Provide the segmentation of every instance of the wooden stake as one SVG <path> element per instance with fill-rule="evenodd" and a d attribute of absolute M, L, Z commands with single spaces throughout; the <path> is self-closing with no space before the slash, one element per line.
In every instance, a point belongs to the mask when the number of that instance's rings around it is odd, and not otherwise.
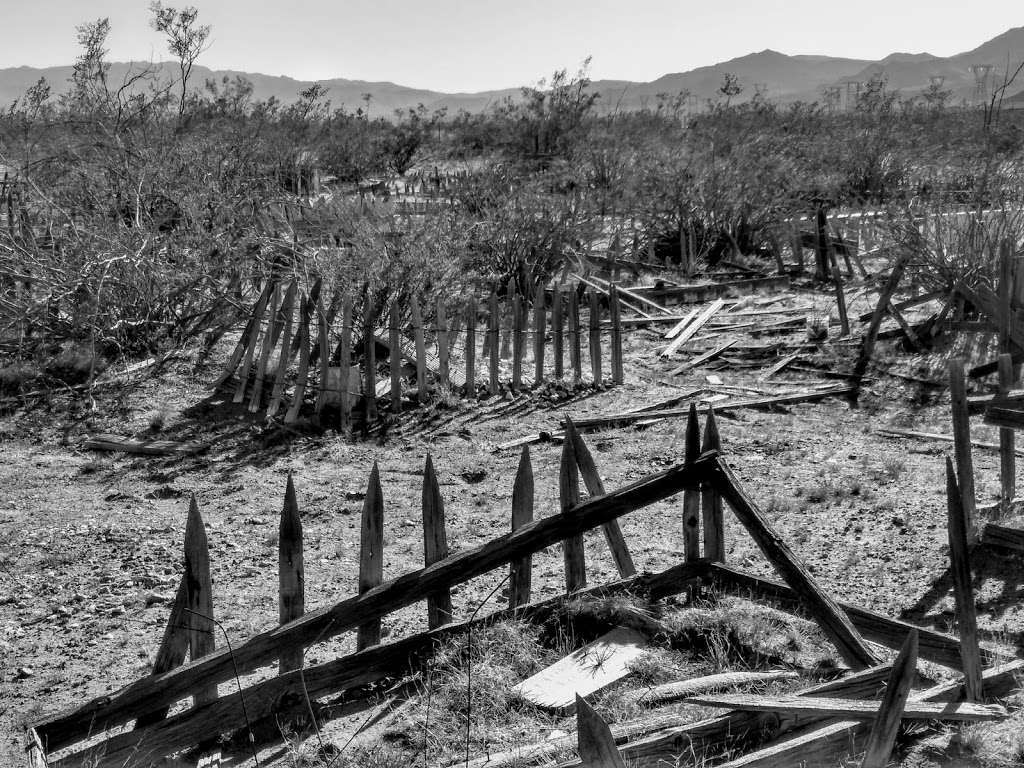
<path fill-rule="evenodd" d="M 304 615 L 304 576 L 303 553 L 303 532 L 292 475 L 288 474 L 285 498 L 281 514 L 279 528 L 279 623 L 285 624 Z M 282 651 L 279 664 L 279 674 L 302 668 L 303 660 L 303 647 L 294 646 Z"/>
<path fill-rule="evenodd" d="M 318 335 L 317 350 L 319 359 L 320 375 L 319 389 L 315 409 L 317 416 L 321 413 L 327 399 L 330 386 L 329 375 L 330 350 L 329 337 L 329 325 L 321 302 L 318 300 L 316 304 L 316 313 L 318 328 Z"/>
<path fill-rule="evenodd" d="M 360 595 L 382 583 L 383 575 L 383 497 L 380 483 L 378 466 L 376 460 L 372 468 L 362 509 L 358 587 Z M 357 651 L 379 644 L 381 639 L 381 619 L 377 618 L 359 626 L 357 634 Z"/>
<path fill-rule="evenodd" d="M 528 447 L 524 445 L 514 483 L 512 497 L 512 518 L 511 525 L 513 532 L 533 520 L 534 510 L 534 483 L 531 459 Z M 531 591 L 532 573 L 532 556 L 528 555 L 510 564 L 509 606 L 514 608 L 529 603 Z"/>
<path fill-rule="evenodd" d="M 488 326 L 489 362 L 489 392 L 492 396 L 497 394 L 499 390 L 499 350 L 500 318 L 498 298 L 496 292 L 492 290 L 488 304 Z"/>
<path fill-rule="evenodd" d="M 685 490 L 683 496 L 683 530 L 684 556 L 687 563 L 700 559 L 700 523 L 701 491 L 694 488 Z M 701 442 L 701 437 L 696 404 L 691 402 L 687 422 L 685 437 L 685 463 L 690 464 L 696 461 L 700 454 Z"/>
<path fill-rule="evenodd" d="M 1000 278 L 998 288 L 998 309 L 997 326 L 999 330 L 999 348 L 1001 353 L 1011 353 L 1011 330 L 1013 319 L 1011 303 L 1013 288 L 1013 258 L 1011 242 L 1005 239 L 1000 245 Z"/>
<path fill-rule="evenodd" d="M 192 494 L 185 531 L 184 552 L 186 595 L 186 611 L 188 618 L 190 659 L 193 661 L 213 652 L 215 648 L 213 596 L 208 545 L 205 529 L 195 497 Z M 213 701 L 217 698 L 217 687 L 215 683 L 196 687 L 192 692 L 196 706 Z"/>
<path fill-rule="evenodd" d="M 430 453 L 426 456 L 422 495 L 425 565 L 429 566 L 448 557 L 448 548 L 446 532 L 444 507 Z M 447 586 L 427 597 L 428 628 L 433 629 L 451 622 L 453 611 L 450 590 Z"/>
<path fill-rule="evenodd" d="M 523 310 L 520 295 L 513 295 L 511 302 L 512 346 L 512 391 L 517 392 L 522 388 L 522 366 L 524 350 Z"/>
<path fill-rule="evenodd" d="M 273 380 L 273 385 L 270 402 L 267 408 L 267 418 L 273 418 L 280 407 L 284 392 L 286 373 L 291 358 L 294 308 L 297 286 L 297 281 L 293 280 L 288 289 L 282 307 L 282 313 L 284 317 L 284 326 L 280 341 L 280 351 Z"/>
<path fill-rule="evenodd" d="M 466 311 L 466 347 L 465 362 L 466 370 L 464 395 L 472 399 L 476 399 L 477 392 L 476 383 L 476 333 L 478 313 L 478 302 L 475 295 L 469 295 Z"/>
<path fill-rule="evenodd" d="M 344 435 L 350 427 L 352 400 L 349 388 L 350 372 L 352 365 L 352 352 L 351 348 L 353 331 L 352 310 L 351 302 L 347 297 L 342 304 L 342 329 L 340 343 L 340 368 L 338 405 L 339 409 L 339 429 Z"/>
<path fill-rule="evenodd" d="M 880 708 L 871 731 L 861 768 L 885 768 L 889 761 L 898 734 L 901 721 L 916 675 L 918 640 L 917 631 L 911 631 L 894 664 L 890 674 Z"/>
<path fill-rule="evenodd" d="M 960 638 L 961 655 L 963 663 L 966 696 L 969 701 L 979 702 L 983 700 L 982 679 L 982 665 L 977 631 L 977 622 L 971 573 L 967 523 L 961 495 L 952 461 L 946 456 L 948 531 L 950 550 L 950 570 L 953 582 Z"/>
<path fill-rule="evenodd" d="M 363 428 L 366 429 L 370 423 L 378 418 L 376 399 L 376 342 L 374 330 L 375 320 L 374 308 L 368 290 L 364 300 L 364 362 L 365 366 L 364 375 L 365 382 L 364 388 L 365 419 Z M 342 373 L 343 387 L 347 384 L 347 372 L 343 367 Z"/>
<path fill-rule="evenodd" d="M 552 343 L 554 363 L 554 376 L 556 380 L 561 379 L 564 375 L 563 299 L 563 293 L 559 283 L 555 282 L 552 289 Z"/>
<path fill-rule="evenodd" d="M 278 288 L 274 282 L 269 299 L 257 305 L 259 318 L 248 341 L 239 371 L 239 380 L 232 400 L 236 405 L 244 402 L 248 382 L 251 375 L 251 370 L 261 335 L 265 336 L 269 334 L 269 329 L 273 321 L 274 312 L 272 304 L 266 322 L 266 329 L 263 329 L 262 318 L 270 300 L 276 300 Z"/>
<path fill-rule="evenodd" d="M 311 320 L 311 312 L 310 307 L 307 302 L 303 308 L 298 335 L 299 359 L 296 382 L 293 392 L 291 404 L 284 418 L 284 424 L 294 424 L 298 419 L 302 406 L 308 380 L 310 357 L 310 336 L 309 327 Z"/>
<path fill-rule="evenodd" d="M 418 299 L 414 294 L 410 299 L 411 320 L 413 327 L 416 361 L 417 390 L 419 402 L 424 403 L 427 397 L 426 366 L 426 354 L 423 321 Z"/>
<path fill-rule="evenodd" d="M 860 386 L 868 367 L 878 335 L 879 330 L 886 311 L 901 280 L 909 259 L 908 255 L 904 254 L 898 258 L 892 269 L 880 296 L 869 326 L 864 336 L 859 355 L 854 367 L 853 376 L 854 389 L 851 400 L 856 401 Z"/>
<path fill-rule="evenodd" d="M 614 738 L 609 727 L 583 698 L 576 694 L 577 731 L 578 748 L 581 768 L 625 768 L 625 764 L 615 744 Z"/>
<path fill-rule="evenodd" d="M 563 515 L 578 505 L 580 500 L 578 464 L 572 440 L 564 440 L 560 466 L 560 504 Z M 570 593 L 586 587 L 586 572 L 584 543 L 582 533 L 565 538 L 562 543 L 564 560 L 566 591 Z"/>
<path fill-rule="evenodd" d="M 249 319 L 221 375 L 213 387 L 216 389 L 221 387 L 234 373 L 243 357 L 250 349 L 254 348 L 256 339 L 259 335 L 262 318 L 273 288 L 273 281 L 267 280 L 255 304 Z M 252 353 L 248 353 L 248 361 L 251 366 Z M 246 370 L 245 377 L 249 375 Z"/>
<path fill-rule="evenodd" d="M 837 309 L 839 316 L 841 327 L 841 333 L 844 337 L 850 335 L 850 327 L 842 278 L 839 269 L 834 248 L 830 240 L 826 243 L 833 282 L 836 294 Z"/>
<path fill-rule="evenodd" d="M 1000 480 L 1001 492 L 1000 505 L 1002 514 L 1006 514 L 1015 495 L 1015 438 L 1013 429 L 1000 428 L 999 433 L 1000 457 Z M 1000 355 L 998 363 L 999 385 L 999 394 L 1005 396 L 1013 387 L 1015 379 L 1012 358 L 1010 354 L 1005 353 Z"/>
<path fill-rule="evenodd" d="M 546 331 L 545 298 L 545 292 L 543 284 L 539 284 L 534 299 L 534 360 L 535 364 L 534 377 L 534 386 L 538 387 L 544 382 L 544 354 Z"/>
<path fill-rule="evenodd" d="M 613 384 L 620 384 L 624 382 L 621 313 L 618 287 L 611 285 L 609 295 L 609 300 L 611 324 L 611 356 L 612 378 Z"/>
<path fill-rule="evenodd" d="M 275 288 L 270 303 L 266 330 L 262 342 L 262 346 L 254 380 L 248 410 L 253 413 L 259 411 L 262 405 L 262 397 L 270 356 L 278 333 L 280 288 L 279 283 Z"/>
<path fill-rule="evenodd" d="M 391 390 L 391 413 L 400 414 L 402 409 L 401 390 L 401 341 L 400 332 L 399 309 L 397 300 L 392 300 L 389 316 L 389 359 Z"/>
<path fill-rule="evenodd" d="M 577 466 L 582 477 L 590 497 L 606 495 L 606 491 L 592 455 L 571 419 L 566 416 L 565 439 L 572 442 Z M 637 572 L 617 519 L 603 525 L 603 533 L 619 574 L 623 578 L 631 576 Z"/>
<path fill-rule="evenodd" d="M 187 611 L 188 598 L 186 578 L 183 574 L 176 593 L 162 639 L 155 658 L 151 674 L 158 675 L 182 665 L 189 651 L 190 637 L 190 617 Z M 147 715 L 143 715 L 137 718 L 134 728 L 140 729 L 161 721 L 167 716 L 170 708 L 165 706 Z"/>
<path fill-rule="evenodd" d="M 729 468 L 719 460 L 711 473 L 716 489 L 728 504 L 775 569 L 798 595 L 813 617 L 836 646 L 846 663 L 857 670 L 876 665 L 877 661 L 867 645 L 841 608 L 815 581 L 774 529 L 769 524 L 763 514 L 743 492 Z"/>
<path fill-rule="evenodd" d="M 582 380 L 581 337 L 578 291 L 571 289 L 569 295 L 569 345 L 570 363 L 573 369 L 574 382 L 578 383 Z"/>
<path fill-rule="evenodd" d="M 957 474 L 966 524 L 968 539 L 973 542 L 978 538 L 975 521 L 976 513 L 975 491 L 969 417 L 963 361 L 957 357 L 948 361 L 951 401 L 953 435 Z"/>
<path fill-rule="evenodd" d="M 603 386 L 601 350 L 600 306 L 598 293 L 589 290 L 589 352 L 594 386 L 599 388 Z"/>
<path fill-rule="evenodd" d="M 448 325 L 446 311 L 446 306 L 443 297 L 439 297 L 436 306 L 436 338 L 438 354 L 438 377 L 440 386 L 448 388 L 450 384 L 449 363 Z"/>
<path fill-rule="evenodd" d="M 701 496 L 701 504 L 703 528 L 704 557 L 715 562 L 725 563 L 726 558 L 724 520 L 722 499 L 712 484 L 705 484 Z M 708 411 L 700 452 L 721 451 L 721 442 L 713 408 Z"/>

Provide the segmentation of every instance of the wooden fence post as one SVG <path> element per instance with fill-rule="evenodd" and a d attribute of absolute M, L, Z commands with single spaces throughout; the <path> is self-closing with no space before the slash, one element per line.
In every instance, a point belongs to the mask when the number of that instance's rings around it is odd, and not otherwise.
<path fill-rule="evenodd" d="M 367 429 L 371 421 L 375 421 L 378 417 L 376 402 L 376 341 L 374 332 L 375 318 L 370 293 L 367 289 L 364 299 L 364 394 L 365 416 L 363 430 Z M 343 369 L 342 373 L 343 385 L 347 384 L 347 372 Z"/>
<path fill-rule="evenodd" d="M 560 506 L 563 514 L 577 506 L 580 500 L 578 466 L 572 439 L 565 439 L 563 443 L 560 467 Z M 586 587 L 586 570 L 583 534 L 578 534 L 567 538 L 562 542 L 564 560 L 566 591 L 570 593 Z"/>
<path fill-rule="evenodd" d="M 283 306 L 283 302 L 279 303 L 281 296 L 280 284 L 276 284 L 269 307 L 266 332 L 264 336 L 252 389 L 248 410 L 253 413 L 260 410 L 262 403 L 262 397 L 269 361 L 278 333 L 278 326 L 280 319 L 280 311 Z"/>
<path fill-rule="evenodd" d="M 791 236 L 791 247 L 795 263 L 795 267 L 797 274 L 803 274 L 805 270 L 804 256 L 799 221 L 795 220 L 792 225 Z"/>
<path fill-rule="evenodd" d="M 975 491 L 969 417 L 963 361 L 957 357 L 948 361 L 950 387 L 954 449 L 957 473 L 969 540 L 973 541 L 977 539 Z"/>
<path fill-rule="evenodd" d="M 565 441 L 571 441 L 578 469 L 590 496 L 602 496 L 607 493 L 592 455 L 571 419 L 566 415 L 565 424 Z M 617 520 L 613 520 L 602 527 L 605 538 L 621 578 L 625 578 L 634 575 L 637 571 Z"/>
<path fill-rule="evenodd" d="M 213 652 L 215 648 L 213 596 L 208 545 L 205 529 L 194 494 L 190 497 L 190 506 L 186 524 L 184 552 L 186 595 L 186 611 L 188 616 L 190 657 L 192 661 Z M 194 690 L 194 704 L 198 706 L 213 701 L 217 698 L 217 685 L 211 684 Z"/>
<path fill-rule="evenodd" d="M 163 673 L 182 665 L 189 651 L 190 639 L 190 616 L 187 611 L 188 603 L 187 582 L 184 573 L 178 586 L 164 633 L 153 664 L 151 674 L 155 675 Z M 169 708 L 165 706 L 147 715 L 141 715 L 136 721 L 134 729 L 138 730 L 157 723 L 166 718 Z"/>
<path fill-rule="evenodd" d="M 397 415 L 402 412 L 401 388 L 401 344 L 398 300 L 394 299 L 391 305 L 389 315 L 389 357 L 391 392 L 391 411 Z"/>
<path fill-rule="evenodd" d="M 512 497 L 512 512 L 511 527 L 514 531 L 533 520 L 534 510 L 534 483 L 531 459 L 528 446 L 524 445 L 514 483 Z M 529 604 L 531 591 L 532 575 L 532 556 L 528 555 L 510 564 L 509 607 L 514 607 Z"/>
<path fill-rule="evenodd" d="M 296 422 L 300 413 L 308 381 L 311 346 L 309 327 L 311 320 L 310 304 L 307 302 L 303 307 L 303 311 L 301 316 L 298 336 L 299 358 L 296 383 L 293 392 L 291 404 L 284 418 L 284 423 L 291 424 Z"/>
<path fill-rule="evenodd" d="M 704 557 L 713 561 L 724 563 L 726 558 L 724 520 L 722 500 L 712 484 L 705 484 L 701 497 L 704 551 Z M 721 451 L 720 436 L 712 406 L 708 412 L 705 424 L 701 453 L 711 450 Z"/>
<path fill-rule="evenodd" d="M 427 396 L 426 369 L 426 354 L 423 321 L 418 299 L 413 294 L 410 308 L 413 328 L 416 360 L 417 392 L 418 400 L 421 404 L 426 402 Z"/>
<path fill-rule="evenodd" d="M 595 387 L 599 388 L 603 387 L 603 381 L 601 351 L 600 306 L 600 299 L 596 292 L 592 290 L 589 294 L 589 350 L 592 374 Z"/>
<path fill-rule="evenodd" d="M 835 249 L 832 244 L 831 239 L 827 239 L 826 245 L 832 277 L 836 295 L 837 310 L 839 315 L 842 336 L 846 337 L 850 335 L 850 327 L 843 284 L 835 253 Z"/>
<path fill-rule="evenodd" d="M 449 362 L 448 327 L 445 302 L 443 297 L 439 297 L 436 306 L 436 341 L 438 353 L 438 379 L 441 387 L 448 388 L 450 383 Z"/>
<path fill-rule="evenodd" d="M 539 387 L 544 381 L 544 353 L 546 334 L 545 289 L 541 282 L 537 287 L 534 299 L 534 355 L 535 361 L 534 386 Z"/>
<path fill-rule="evenodd" d="M 320 414 L 327 400 L 330 385 L 329 374 L 330 353 L 329 336 L 329 324 L 321 302 L 318 300 L 315 308 L 318 330 L 318 341 L 316 346 L 320 371 L 320 378 L 317 401 L 315 407 L 315 414 Z"/>
<path fill-rule="evenodd" d="M 378 463 L 375 461 L 372 468 L 362 509 L 359 564 L 358 588 L 360 595 L 380 584 L 383 577 L 383 497 L 380 483 Z M 377 618 L 359 626 L 357 633 L 357 651 L 381 643 L 381 619 Z"/>
<path fill-rule="evenodd" d="M 615 744 L 615 740 L 608 725 L 600 717 L 583 697 L 576 693 L 577 743 L 581 768 L 625 768 L 625 763 Z"/>
<path fill-rule="evenodd" d="M 613 383 L 618 385 L 624 383 L 622 339 L 621 310 L 618 289 L 613 283 L 609 288 L 609 297 L 611 328 L 611 357 L 612 379 Z"/>
<path fill-rule="evenodd" d="M 683 496 L 683 530 L 684 556 L 687 563 L 700 559 L 700 517 L 701 491 L 695 488 L 685 490 Z M 691 464 L 696 461 L 700 454 L 701 440 L 700 427 L 695 403 L 691 403 L 686 426 L 684 463 Z"/>
<path fill-rule="evenodd" d="M 349 389 L 350 379 L 350 372 L 352 365 L 352 351 L 351 347 L 353 330 L 352 309 L 351 301 L 345 297 L 342 303 L 342 328 L 339 349 L 339 364 L 340 368 L 338 402 L 339 412 L 338 423 L 340 432 L 345 433 L 350 429 L 352 401 Z"/>
<path fill-rule="evenodd" d="M 425 562 L 428 566 L 449 556 L 445 523 L 444 507 L 431 457 L 428 453 L 425 464 L 422 499 Z M 446 587 L 427 598 L 428 629 L 433 629 L 451 622 L 453 613 L 450 588 Z"/>
<path fill-rule="evenodd" d="M 999 349 L 1002 354 L 1011 352 L 1010 336 L 1013 316 L 1011 303 L 1013 283 L 1013 260 L 1012 247 L 1009 240 L 1003 240 L 1000 245 L 1000 278 L 998 288 L 998 312 L 997 325 L 999 333 Z"/>
<path fill-rule="evenodd" d="M 294 486 L 292 474 L 288 473 L 285 498 L 281 514 L 279 528 L 279 624 L 285 624 L 303 615 L 304 605 L 303 531 Z M 279 664 L 280 675 L 303 667 L 303 646 L 296 646 L 282 651 Z"/>
<path fill-rule="evenodd" d="M 982 665 L 977 632 L 976 606 L 974 600 L 970 562 L 967 521 L 955 472 L 951 460 L 946 457 L 948 527 L 948 537 L 950 548 L 950 569 L 953 582 L 965 684 L 966 697 L 968 701 L 979 702 L 983 701 L 982 678 Z"/>
<path fill-rule="evenodd" d="M 569 297 L 569 324 L 570 360 L 573 370 L 574 382 L 578 384 L 582 379 L 581 342 L 581 336 L 578 291 L 571 287 Z"/>
<path fill-rule="evenodd" d="M 496 292 L 492 289 L 488 304 L 488 327 L 489 359 L 489 392 L 492 396 L 497 394 L 499 390 L 499 354 L 500 318 L 498 298 Z"/>
<path fill-rule="evenodd" d="M 1013 429 L 1000 428 L 999 433 L 1000 455 L 1000 483 L 1001 487 L 1000 514 L 1008 514 L 1015 495 L 1015 438 Z M 1011 355 L 1005 353 L 1000 355 L 998 362 L 999 390 L 1000 395 L 1006 395 L 1013 388 L 1014 380 L 1013 364 Z"/>
<path fill-rule="evenodd" d="M 903 713 L 916 675 L 918 644 L 918 633 L 915 628 L 909 634 L 894 663 L 887 682 L 883 698 L 870 733 L 864 758 L 860 768 L 884 768 L 888 765 L 899 729 Z"/>
<path fill-rule="evenodd" d="M 239 374 L 240 380 L 244 374 L 245 380 L 249 377 L 248 368 L 252 361 L 252 351 L 260 332 L 262 319 L 273 288 L 272 281 L 267 280 L 255 304 L 251 315 L 236 346 L 231 355 L 225 368 L 214 387 L 216 389 L 222 386 L 236 370 L 245 355 L 247 360 Z"/>
<path fill-rule="evenodd" d="M 239 381 L 233 397 L 233 403 L 238 404 L 244 402 L 247 387 L 251 374 L 252 365 L 261 336 L 265 339 L 269 336 L 270 328 L 273 322 L 275 306 L 278 294 L 278 286 L 275 282 L 271 291 L 270 298 L 258 306 L 260 317 L 255 326 L 242 360 L 239 376 Z M 266 330 L 262 326 L 262 318 L 266 311 Z"/>
<path fill-rule="evenodd" d="M 272 379 L 273 383 L 270 401 L 267 407 L 267 418 L 273 418 L 279 409 L 284 392 L 286 374 L 291 357 L 294 316 L 294 308 L 297 291 L 297 280 L 293 279 L 287 290 L 285 299 L 282 305 L 283 325 L 280 341 L 280 351 Z"/>
<path fill-rule="evenodd" d="M 521 300 L 518 294 L 513 296 L 511 301 L 512 323 L 512 392 L 518 392 L 522 385 L 522 364 L 524 349 L 523 312 Z"/>
<path fill-rule="evenodd" d="M 554 363 L 554 376 L 556 380 L 562 378 L 564 374 L 564 352 L 563 348 L 564 342 L 563 331 L 563 296 L 560 284 L 555 280 L 552 289 L 552 343 Z"/>
<path fill-rule="evenodd" d="M 815 231 L 816 235 L 815 264 L 815 281 L 825 281 L 830 271 L 830 264 L 828 256 L 827 216 L 824 205 L 818 204 L 815 213 Z"/>
<path fill-rule="evenodd" d="M 466 333 L 465 340 L 466 344 L 465 363 L 465 396 L 475 400 L 477 393 L 476 384 L 476 330 L 478 314 L 478 300 L 472 293 L 469 297 L 466 309 Z"/>

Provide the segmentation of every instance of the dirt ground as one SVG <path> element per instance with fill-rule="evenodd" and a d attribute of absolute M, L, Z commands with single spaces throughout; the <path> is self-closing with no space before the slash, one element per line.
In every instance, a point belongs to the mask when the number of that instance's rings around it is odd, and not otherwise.
<path fill-rule="evenodd" d="M 519 450 L 495 451 L 500 443 L 556 427 L 560 416 L 587 417 L 656 403 L 699 387 L 745 397 L 737 387 L 769 392 L 803 390 L 831 379 L 788 368 L 765 383 L 756 379 L 775 359 L 700 367 L 669 377 L 671 367 L 722 340 L 695 341 L 668 362 L 656 358 L 666 326 L 632 329 L 625 336 L 627 383 L 555 406 L 522 396 L 407 414 L 383 436 L 345 440 L 335 434 L 282 433 L 210 392 L 209 383 L 218 375 L 217 356 L 200 366 L 182 358 L 125 391 L 102 390 L 71 408 L 64 394 L 45 405 L 15 405 L 0 413 L 0 565 L 5 583 L 0 604 L 0 765 L 22 764 L 21 724 L 120 687 L 149 672 L 181 571 L 181 547 L 189 494 L 195 494 L 208 529 L 218 621 L 233 645 L 277 623 L 277 525 L 288 472 L 294 476 L 305 530 L 306 606 L 316 608 L 355 593 L 361 504 L 371 466 L 378 461 L 385 499 L 385 579 L 423 565 L 420 496 L 425 455 L 431 454 L 442 486 L 451 551 L 466 550 L 509 529 L 512 484 Z M 724 454 L 742 483 L 821 584 L 839 599 L 949 632 L 954 602 L 948 572 L 944 458 L 953 448 L 947 443 L 881 437 L 874 430 L 887 426 L 950 434 L 948 390 L 943 385 L 945 352 L 915 358 L 886 343 L 858 408 L 836 398 L 770 410 L 738 410 L 718 416 Z M 646 428 L 611 428 L 584 435 L 610 490 L 682 460 L 684 419 L 666 419 Z M 1024 651 L 1024 562 L 988 549 L 974 561 L 980 625 L 987 640 Z M 682 559 L 681 503 L 672 499 L 624 517 L 620 524 L 639 568 L 655 570 Z M 77 448 L 88 433 L 146 434 L 161 420 L 160 437 L 218 439 L 207 453 L 181 459 L 86 452 Z M 531 446 L 539 517 L 557 512 L 559 445 L 547 441 Z M 727 518 L 727 561 L 760 575 L 772 572 L 737 523 Z M 554 596 L 563 585 L 561 552 L 553 547 L 534 558 L 534 596 Z M 982 506 L 999 497 L 998 454 L 975 448 L 977 499 Z M 504 575 L 492 574 L 454 589 L 456 616 L 467 618 Z M 613 578 L 614 568 L 599 532 L 586 538 L 589 578 L 594 583 Z M 400 637 L 425 628 L 425 609 L 419 604 L 384 619 L 386 637 Z M 837 341 L 808 358 L 827 369 L 850 364 L 856 346 Z M 829 295 L 793 289 L 781 305 L 829 308 Z M 353 647 L 345 637 L 308 650 L 306 659 L 314 664 Z M 997 442 L 997 434 L 978 419 L 971 425 L 975 439 Z M 961 337 L 952 352 L 983 356 L 980 350 Z M 938 387 L 886 374 L 886 370 L 935 381 Z M 852 307 L 850 313 L 871 310 L 871 294 Z M 801 340 L 804 330 L 772 339 Z M 500 593 L 485 610 L 502 606 Z"/>

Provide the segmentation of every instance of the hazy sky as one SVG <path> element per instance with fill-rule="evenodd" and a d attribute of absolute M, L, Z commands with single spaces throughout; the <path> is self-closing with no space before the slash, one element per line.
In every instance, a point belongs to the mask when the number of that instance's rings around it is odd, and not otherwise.
<path fill-rule="evenodd" d="M 835 12 L 826 8 L 841 4 L 808 0 L 780 3 L 762 0 L 424 0 L 193 0 L 202 21 L 213 26 L 212 44 L 199 62 L 216 69 L 234 69 L 306 79 L 344 78 L 393 81 L 404 85 L 449 91 L 513 87 L 532 83 L 562 67 L 574 70 L 587 55 L 593 55 L 591 77 L 645 81 L 769 48 L 790 54 L 818 53 L 876 60 L 896 50 L 949 55 L 971 49 L 1011 27 L 1024 25 L 1024 4 L 1019 0 L 931 1 L 861 0 Z M 75 25 L 104 16 L 111 20 L 110 59 L 115 60 L 168 58 L 159 36 L 148 27 L 148 0 L 0 0 L 0 67 L 68 64 L 76 57 Z"/>

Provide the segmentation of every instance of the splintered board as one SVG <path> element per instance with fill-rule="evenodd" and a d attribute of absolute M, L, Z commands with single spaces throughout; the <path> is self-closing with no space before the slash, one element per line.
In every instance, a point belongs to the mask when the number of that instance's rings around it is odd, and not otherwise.
<path fill-rule="evenodd" d="M 601 690 L 629 674 L 628 664 L 644 652 L 647 644 L 646 638 L 636 630 L 619 627 L 609 632 L 514 687 L 513 691 L 537 706 L 549 709 L 567 711 L 574 709 L 576 694 L 584 697 Z"/>

